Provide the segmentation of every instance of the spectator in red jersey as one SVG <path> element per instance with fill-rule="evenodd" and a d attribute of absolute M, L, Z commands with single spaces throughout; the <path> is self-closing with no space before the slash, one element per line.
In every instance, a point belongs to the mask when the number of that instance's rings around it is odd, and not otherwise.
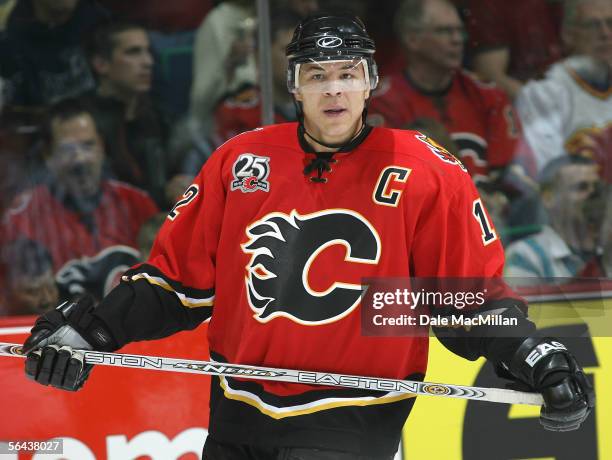
<path fill-rule="evenodd" d="M 493 81 L 513 98 L 527 80 L 541 77 L 547 68 L 562 57 L 562 50 L 560 34 L 561 2 L 554 0 L 521 0 L 511 1 L 468 0 L 466 12 L 467 24 L 473 57 L 473 66 L 477 73 L 487 80 Z"/>
<path fill-rule="evenodd" d="M 46 160 L 48 175 L 43 183 L 18 195 L 4 217 L 0 231 L 3 241 L 8 242 L 25 237 L 37 242 L 49 252 L 53 261 L 53 270 L 60 286 L 66 295 L 88 292 L 99 298 L 113 286 L 116 276 L 139 260 L 136 239 L 141 224 L 157 212 L 157 208 L 151 199 L 142 191 L 126 184 L 102 178 L 104 147 L 91 113 L 78 99 L 67 99 L 53 106 L 50 110 L 45 128 L 48 152 Z"/>
<path fill-rule="evenodd" d="M 430 118 L 444 125 L 459 150 L 455 152 L 463 162 L 476 182 L 482 184 L 496 179 L 499 171 L 509 163 L 514 154 L 519 129 L 514 112 L 505 94 L 499 89 L 481 83 L 461 68 L 464 48 L 464 28 L 454 5 L 446 0 L 404 0 L 396 17 L 396 31 L 404 48 L 408 63 L 403 71 L 382 79 L 380 87 L 373 95 L 369 113 L 369 121 L 373 124 L 396 128 L 405 128 L 419 118 Z"/>
<path fill-rule="evenodd" d="M 59 300 L 59 291 L 54 278 L 53 263 L 50 255 L 46 248 L 39 243 L 25 238 L 20 238 L 3 248 L 0 265 L 6 274 L 0 292 L 0 315 L 19 315 L 40 314 L 51 309 L 56 306 Z M 10 264 L 10 270 L 6 271 L 6 264 Z"/>
<path fill-rule="evenodd" d="M 275 112 L 275 119 L 277 123 L 296 120 L 296 109 L 291 94 L 287 92 L 287 59 L 285 55 L 285 48 L 291 39 L 295 26 L 300 20 L 299 16 L 286 12 L 272 17 L 271 57 L 272 63 L 273 89 L 273 96 Z M 242 132 L 253 129 L 261 125 L 261 101 L 259 87 L 252 85 L 245 85 L 242 89 L 224 99 L 218 107 L 215 114 L 219 140 L 224 141 Z"/>

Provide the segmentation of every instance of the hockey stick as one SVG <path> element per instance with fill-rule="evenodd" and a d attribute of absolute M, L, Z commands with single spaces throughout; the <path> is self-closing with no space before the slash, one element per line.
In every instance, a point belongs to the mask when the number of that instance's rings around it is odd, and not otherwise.
<path fill-rule="evenodd" d="M 322 385 L 389 392 L 396 392 L 417 395 L 440 396 L 512 404 L 543 405 L 543 399 L 539 393 L 531 393 L 505 389 L 453 385 L 405 380 L 358 376 L 323 372 L 292 370 L 204 361 L 190 360 L 161 357 L 79 350 L 84 356 L 86 363 L 90 364 L 166 371 L 246 378 L 250 379 L 280 381 L 294 383 Z M 8 343 L 0 343 L 0 356 L 24 357 L 21 345 Z"/>

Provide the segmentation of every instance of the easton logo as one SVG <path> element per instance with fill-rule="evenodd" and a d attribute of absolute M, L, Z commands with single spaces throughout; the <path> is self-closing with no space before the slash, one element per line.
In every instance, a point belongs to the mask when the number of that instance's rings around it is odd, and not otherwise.
<path fill-rule="evenodd" d="M 257 321 L 264 323 L 278 317 L 284 317 L 301 324 L 311 325 L 329 323 L 340 319 L 349 314 L 360 303 L 362 285 L 338 281 L 336 272 L 310 274 L 311 268 L 319 255 L 329 247 L 339 245 L 344 248 L 344 262 L 355 264 L 378 264 L 381 248 L 380 239 L 375 229 L 361 214 L 345 209 L 330 209 L 302 216 L 294 210 L 288 214 L 276 212 L 267 215 L 248 226 L 246 230 L 248 241 L 242 245 L 243 252 L 251 256 L 245 278 L 248 302 Z M 329 287 L 324 291 L 313 289 L 310 283 L 311 275 L 315 278 L 324 276 Z M 353 268 L 362 271 L 358 266 Z"/>
<path fill-rule="evenodd" d="M 268 180 L 267 180 L 270 172 L 269 157 L 264 157 L 249 153 L 243 153 L 238 157 L 233 166 L 233 179 L 231 183 L 231 191 L 240 190 L 244 193 L 254 192 L 260 190 L 268 192 L 270 187 Z"/>
<path fill-rule="evenodd" d="M 339 37 L 333 36 L 324 36 L 326 37 L 319 38 L 316 43 L 318 47 L 323 48 L 336 48 L 342 45 L 343 44 L 343 40 Z"/>
<path fill-rule="evenodd" d="M 565 346 L 558 342 L 552 341 L 549 343 L 544 343 L 537 345 L 535 349 L 528 355 L 525 361 L 531 368 L 543 357 L 555 351 L 566 350 Z"/>

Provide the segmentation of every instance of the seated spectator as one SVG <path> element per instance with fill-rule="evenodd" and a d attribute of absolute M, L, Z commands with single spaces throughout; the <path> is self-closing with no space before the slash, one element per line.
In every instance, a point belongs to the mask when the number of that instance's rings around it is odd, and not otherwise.
<path fill-rule="evenodd" d="M 540 179 L 540 197 L 547 216 L 547 224 L 543 226 L 540 232 L 510 244 L 506 251 L 505 277 L 522 277 L 518 280 L 512 280 L 514 284 L 538 284 L 560 282 L 555 277 L 573 277 L 581 273 L 585 266 L 597 253 L 600 242 L 599 238 L 602 221 L 602 216 L 594 215 L 592 203 L 597 203 L 601 201 L 602 182 L 599 176 L 597 164 L 592 160 L 578 156 L 570 156 L 566 155 L 553 160 L 543 169 Z M 522 278 L 534 278 L 528 280 Z"/>
<path fill-rule="evenodd" d="M 517 99 L 517 110 L 523 124 L 525 135 L 533 153 L 533 168 L 536 175 L 550 160 L 566 154 L 581 154 L 601 159 L 603 164 L 610 153 L 612 129 L 612 3 L 606 0 L 566 0 L 565 7 L 564 38 L 571 56 L 552 67 L 544 80 L 529 82 L 521 91 Z"/>
<path fill-rule="evenodd" d="M 10 89 L 7 104 L 25 106 L 36 109 L 61 99 L 93 88 L 95 84 L 80 45 L 84 34 L 96 24 L 108 18 L 108 13 L 93 0 L 19 0 L 8 18 L 4 45 L 0 45 L 0 73 L 9 83 Z"/>
<path fill-rule="evenodd" d="M 541 77 L 549 66 L 560 59 L 562 50 L 560 35 L 560 2 L 544 0 L 519 0 L 511 1 L 467 0 L 467 9 L 466 13 L 473 69 L 485 80 L 494 82 L 513 99 L 527 80 Z"/>
<path fill-rule="evenodd" d="M 6 271 L 0 292 L 0 315 L 39 315 L 57 305 L 59 300 L 59 291 L 55 281 L 52 258 L 46 248 L 39 243 L 30 239 L 20 238 L 3 248 L 1 264 Z"/>
<path fill-rule="evenodd" d="M 159 211 L 145 192 L 123 183 L 104 179 L 102 175 L 104 148 L 93 118 L 86 106 L 76 99 L 66 99 L 50 108 L 45 127 L 48 175 L 44 183 L 18 195 L 4 217 L 0 231 L 0 241 L 10 242 L 23 237 L 31 239 L 45 248 L 52 256 L 54 273 L 64 296 L 88 292 L 99 298 L 112 287 L 118 275 L 139 260 L 136 238 L 142 223 Z"/>
<path fill-rule="evenodd" d="M 276 123 L 294 121 L 296 117 L 296 110 L 292 95 L 287 90 L 287 61 L 285 53 L 285 49 L 292 37 L 295 27 L 300 20 L 299 16 L 288 13 L 281 15 L 272 16 L 271 33 L 271 52 L 273 87 L 273 95 Z M 224 141 L 242 132 L 261 126 L 261 104 L 259 87 L 252 85 L 246 85 L 234 94 L 225 98 L 216 110 L 216 123 L 219 140 Z"/>
<path fill-rule="evenodd" d="M 118 22 L 103 25 L 93 32 L 88 51 L 91 64 L 98 81 L 97 89 L 84 96 L 90 105 L 99 131 L 105 144 L 106 152 L 111 169 L 118 179 L 144 189 L 154 198 L 158 205 L 164 208 L 168 207 L 165 196 L 165 187 L 173 172 L 178 166 L 179 160 L 170 158 L 168 150 L 169 123 L 154 103 L 150 95 L 153 60 L 150 50 L 149 39 L 145 30 L 135 24 Z"/>
<path fill-rule="evenodd" d="M 396 32 L 404 48 L 408 62 L 403 72 L 394 74 L 382 79 L 378 89 L 373 94 L 369 111 L 369 121 L 373 124 L 403 129 L 416 119 L 422 117 L 436 120 L 444 126 L 457 146 L 459 159 L 465 164 L 476 183 L 489 182 L 496 179 L 499 173 L 513 158 L 519 129 L 511 106 L 503 91 L 481 83 L 461 68 L 464 45 L 464 27 L 453 4 L 446 0 L 404 0 L 396 16 Z"/>
<path fill-rule="evenodd" d="M 197 31 L 194 49 L 194 77 L 192 86 L 190 111 L 193 122 L 207 136 L 214 133 L 214 109 L 225 95 L 236 90 L 245 84 L 254 84 L 256 80 L 256 70 L 254 52 L 254 42 L 255 20 L 254 2 L 247 0 L 232 0 L 222 2 L 210 11 Z"/>

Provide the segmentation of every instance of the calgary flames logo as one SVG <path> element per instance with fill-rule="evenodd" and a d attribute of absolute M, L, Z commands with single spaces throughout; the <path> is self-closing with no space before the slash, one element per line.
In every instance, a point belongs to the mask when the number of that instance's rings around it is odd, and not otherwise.
<path fill-rule="evenodd" d="M 420 141 L 426 144 L 431 151 L 439 158 L 444 162 L 458 166 L 465 172 L 467 172 L 467 170 L 460 160 L 453 155 L 447 150 L 434 140 L 423 134 L 418 134 L 414 136 Z"/>
<path fill-rule="evenodd" d="M 294 210 L 289 214 L 274 212 L 251 224 L 245 231 L 249 239 L 241 248 L 252 257 L 246 267 L 247 273 L 245 278 L 248 301 L 258 321 L 265 322 L 281 316 L 302 324 L 322 324 L 332 322 L 349 314 L 360 303 L 361 285 L 329 280 L 331 286 L 321 293 L 312 289 L 309 282 L 309 271 L 312 264 L 321 252 L 332 245 L 343 245 L 346 250 L 345 262 L 368 264 L 377 264 L 380 256 L 380 239 L 374 227 L 361 215 L 353 211 L 334 209 L 301 216 Z"/>

